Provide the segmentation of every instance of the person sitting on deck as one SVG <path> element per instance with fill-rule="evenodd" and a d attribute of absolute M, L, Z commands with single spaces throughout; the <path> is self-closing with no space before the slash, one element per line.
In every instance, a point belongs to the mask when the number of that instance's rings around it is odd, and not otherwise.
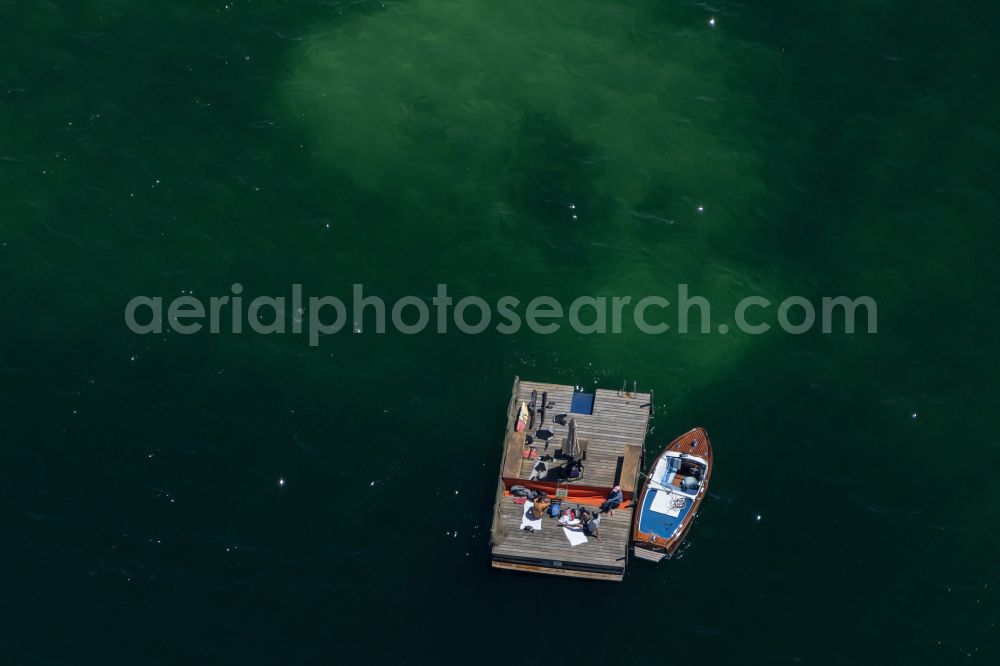
<path fill-rule="evenodd" d="M 607 498 L 600 508 L 600 512 L 614 514 L 614 509 L 620 507 L 623 501 L 623 495 L 620 485 L 615 485 Z"/>
<path fill-rule="evenodd" d="M 581 514 L 581 519 L 582 529 L 585 535 L 595 537 L 599 541 L 601 540 L 599 535 L 600 515 L 586 510 L 583 510 Z"/>

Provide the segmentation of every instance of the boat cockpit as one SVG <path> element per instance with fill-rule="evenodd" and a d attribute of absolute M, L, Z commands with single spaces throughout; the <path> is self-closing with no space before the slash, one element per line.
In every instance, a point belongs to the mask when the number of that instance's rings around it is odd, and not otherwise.
<path fill-rule="evenodd" d="M 702 458 L 681 453 L 668 452 L 665 457 L 658 461 L 651 480 L 655 485 L 665 490 L 682 493 L 689 496 L 695 496 L 701 488 L 704 481 L 708 463 Z"/>

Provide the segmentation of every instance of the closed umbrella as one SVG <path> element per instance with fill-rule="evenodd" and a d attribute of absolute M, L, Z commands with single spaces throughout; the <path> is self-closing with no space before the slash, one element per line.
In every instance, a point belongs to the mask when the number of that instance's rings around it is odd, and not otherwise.
<path fill-rule="evenodd" d="M 564 456 L 574 459 L 579 459 L 582 454 L 577 436 L 576 429 L 575 419 L 571 418 L 569 421 L 567 437 L 563 452 L 562 452 Z"/>

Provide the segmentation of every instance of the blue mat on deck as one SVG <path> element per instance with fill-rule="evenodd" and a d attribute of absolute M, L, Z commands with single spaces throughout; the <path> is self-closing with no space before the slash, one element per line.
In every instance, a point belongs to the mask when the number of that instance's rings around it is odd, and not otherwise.
<path fill-rule="evenodd" d="M 592 414 L 594 402 L 594 394 L 590 394 L 582 392 L 574 392 L 571 403 L 570 413 L 588 414 L 586 415 Z"/>

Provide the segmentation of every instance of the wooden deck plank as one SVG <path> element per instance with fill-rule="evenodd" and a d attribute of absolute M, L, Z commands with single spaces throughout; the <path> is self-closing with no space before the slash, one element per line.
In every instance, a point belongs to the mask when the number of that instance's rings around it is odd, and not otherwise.
<path fill-rule="evenodd" d="M 510 431 L 507 436 L 505 447 L 505 454 L 503 466 L 502 477 L 506 478 L 511 477 L 517 477 L 520 472 L 520 465 L 524 448 L 525 438 L 525 432 Z"/>
<path fill-rule="evenodd" d="M 510 563 L 508 562 L 492 561 L 493 568 L 558 576 L 618 582 L 623 580 L 624 572 L 613 574 L 604 574 L 585 571 L 573 570 L 565 570 L 556 568 L 534 565 Z"/>
<path fill-rule="evenodd" d="M 637 475 L 639 468 L 642 452 L 642 448 L 634 445 L 625 446 L 625 451 L 620 484 L 623 492 L 635 492 L 636 488 Z"/>

